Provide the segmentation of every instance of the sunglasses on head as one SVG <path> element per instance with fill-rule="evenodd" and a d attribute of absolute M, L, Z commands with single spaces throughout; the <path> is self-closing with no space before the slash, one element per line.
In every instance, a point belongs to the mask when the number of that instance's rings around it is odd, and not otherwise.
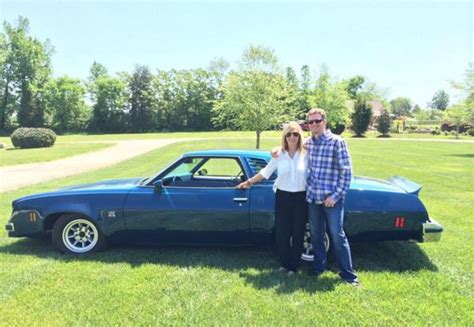
<path fill-rule="evenodd" d="M 310 120 L 307 122 L 309 126 L 310 125 L 311 125 L 315 123 L 318 124 L 324 121 L 324 119 L 313 119 L 315 120 Z"/>
<path fill-rule="evenodd" d="M 295 137 L 299 137 L 301 135 L 297 132 L 290 132 L 286 134 L 286 137 L 291 137 L 291 136 Z"/>

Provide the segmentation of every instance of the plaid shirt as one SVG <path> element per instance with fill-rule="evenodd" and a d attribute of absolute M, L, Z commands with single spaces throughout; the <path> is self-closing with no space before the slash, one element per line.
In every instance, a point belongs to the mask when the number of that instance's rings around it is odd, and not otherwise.
<path fill-rule="evenodd" d="M 307 195 L 306 199 L 310 203 L 314 202 L 321 203 L 330 195 L 335 201 L 342 199 L 349 188 L 352 176 L 352 168 L 350 155 L 345 142 L 341 137 L 334 135 L 328 130 L 318 138 L 312 137 L 307 139 L 306 145 L 309 153 L 309 165 L 310 171 L 307 182 Z"/>

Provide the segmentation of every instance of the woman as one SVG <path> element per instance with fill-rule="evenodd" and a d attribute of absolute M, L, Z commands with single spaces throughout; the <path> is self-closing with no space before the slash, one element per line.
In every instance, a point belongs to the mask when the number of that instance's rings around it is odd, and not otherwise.
<path fill-rule="evenodd" d="M 281 154 L 276 158 L 272 158 L 268 165 L 264 168 L 256 175 L 244 182 L 239 184 L 236 188 L 247 188 L 260 181 L 264 178 L 268 179 L 276 169 L 278 173 L 278 177 L 275 181 L 273 188 L 276 194 L 275 199 L 275 234 L 277 250 L 281 266 L 278 270 L 282 272 L 288 272 L 289 277 L 295 274 L 299 266 L 301 254 L 303 250 L 303 243 L 306 226 L 307 217 L 306 184 L 308 161 L 307 155 L 303 147 L 303 137 L 301 128 L 299 124 L 295 122 L 291 122 L 284 126 L 281 145 Z"/>

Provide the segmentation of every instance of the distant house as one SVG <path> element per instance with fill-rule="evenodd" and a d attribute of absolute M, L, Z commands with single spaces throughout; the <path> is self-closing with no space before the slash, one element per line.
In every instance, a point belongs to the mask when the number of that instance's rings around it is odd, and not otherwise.
<path fill-rule="evenodd" d="M 375 123 L 377 118 L 381 115 L 384 108 L 383 104 L 379 101 L 375 100 L 366 101 L 372 106 L 372 113 L 371 125 L 372 127 Z M 346 107 L 352 112 L 354 108 L 354 106 L 355 100 L 347 100 L 346 103 Z"/>

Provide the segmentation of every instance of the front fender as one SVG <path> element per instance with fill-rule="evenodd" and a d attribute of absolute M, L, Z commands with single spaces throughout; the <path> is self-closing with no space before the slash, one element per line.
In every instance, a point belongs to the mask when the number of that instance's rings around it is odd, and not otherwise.
<path fill-rule="evenodd" d="M 26 236 L 31 236 L 35 234 L 42 233 L 49 229 L 54 225 L 54 221 L 62 214 L 76 214 L 88 217 L 101 229 L 105 236 L 110 236 L 119 231 L 125 230 L 126 228 L 123 216 L 123 204 L 127 193 L 111 193 L 109 194 L 85 194 L 63 195 L 44 197 L 40 199 L 36 199 L 20 204 L 22 206 L 15 210 L 9 223 L 13 224 L 14 231 L 9 231 L 9 236 L 15 237 Z M 35 212 L 37 219 L 34 223 L 29 220 L 29 212 Z"/>
<path fill-rule="evenodd" d="M 44 219 L 37 210 L 20 210 L 12 213 L 8 223 L 5 227 L 9 237 L 15 237 L 34 236 L 41 235 L 44 230 Z"/>

